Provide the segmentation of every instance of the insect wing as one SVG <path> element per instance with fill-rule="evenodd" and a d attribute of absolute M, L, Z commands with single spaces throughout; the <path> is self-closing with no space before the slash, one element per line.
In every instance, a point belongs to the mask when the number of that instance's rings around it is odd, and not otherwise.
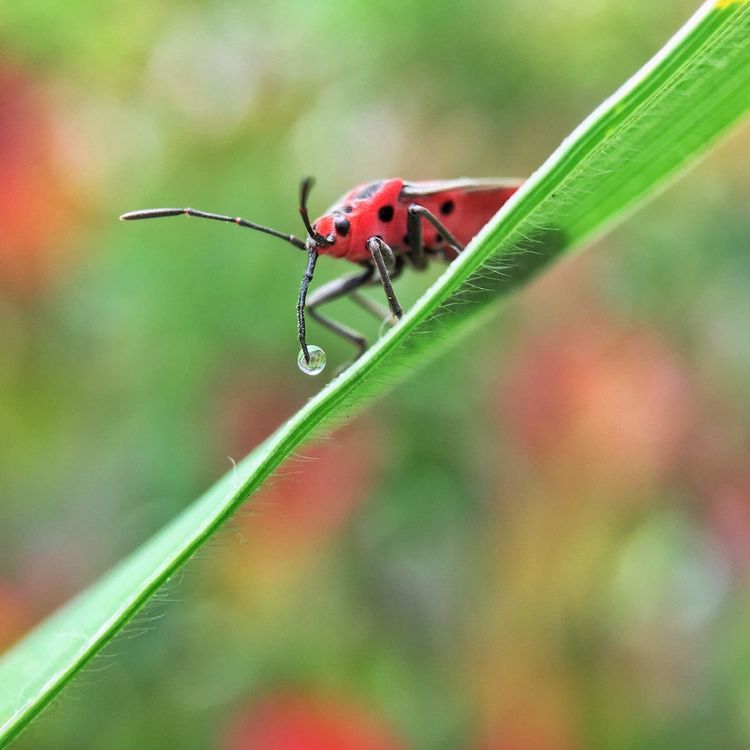
<path fill-rule="evenodd" d="M 489 178 L 485 179 L 467 178 L 460 178 L 452 180 L 443 180 L 408 182 L 404 182 L 400 197 L 407 199 L 414 199 L 450 191 L 479 192 L 509 189 L 517 189 L 524 181 L 520 178 Z"/>

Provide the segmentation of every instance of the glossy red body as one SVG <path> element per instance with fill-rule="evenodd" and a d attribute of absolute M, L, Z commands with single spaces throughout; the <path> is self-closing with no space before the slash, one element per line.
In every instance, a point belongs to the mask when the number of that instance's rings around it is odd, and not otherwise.
<path fill-rule="evenodd" d="M 462 245 L 467 244 L 520 186 L 521 180 L 478 180 L 462 179 L 449 181 L 407 182 L 398 177 L 358 186 L 346 194 L 313 224 L 315 231 L 333 240 L 332 244 L 319 247 L 319 253 L 359 263 L 369 261 L 372 257 L 366 245 L 368 239 L 377 234 L 398 255 L 408 252 L 407 221 L 407 208 L 414 204 L 424 207 L 437 217 Z M 449 258 L 453 255 L 435 229 L 423 221 L 423 242 L 427 252 L 446 251 Z"/>

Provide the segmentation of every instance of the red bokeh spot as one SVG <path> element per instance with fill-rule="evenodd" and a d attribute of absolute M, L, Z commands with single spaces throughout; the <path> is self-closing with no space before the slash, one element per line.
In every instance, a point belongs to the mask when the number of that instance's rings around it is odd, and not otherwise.
<path fill-rule="evenodd" d="M 58 266 L 60 259 L 58 255 L 74 219 L 59 176 L 54 167 L 51 113 L 33 79 L 24 71 L 0 65 L 0 228 L 0 284 L 8 291 L 23 296 L 39 290 Z"/>
<path fill-rule="evenodd" d="M 578 323 L 533 342 L 522 350 L 505 381 L 501 394 L 501 426 L 510 424 L 517 442 L 537 465 L 548 468 L 573 467 L 577 475 L 605 476 L 625 484 L 646 482 L 655 479 L 672 466 L 684 443 L 693 419 L 692 390 L 687 377 L 678 360 L 656 336 L 649 332 L 623 332 L 608 324 Z"/>
<path fill-rule="evenodd" d="M 224 750 L 401 750 L 405 747 L 384 723 L 358 707 L 338 702 L 327 701 L 316 697 L 280 696 L 271 698 L 241 713 L 231 724 L 221 745 Z"/>
<path fill-rule="evenodd" d="M 0 579 L 0 652 L 20 637 L 31 625 L 31 614 L 27 605 L 16 589 Z"/>
<path fill-rule="evenodd" d="M 736 572 L 746 578 L 750 575 L 750 470 L 744 467 L 744 470 L 716 479 L 714 485 L 707 490 L 709 502 L 707 511 L 709 520 L 725 554 Z"/>
<path fill-rule="evenodd" d="M 484 739 L 475 750 L 573 750 L 577 745 L 572 744 L 565 738 L 558 735 L 555 730 L 540 725 L 521 727 L 510 724 L 490 737 Z"/>

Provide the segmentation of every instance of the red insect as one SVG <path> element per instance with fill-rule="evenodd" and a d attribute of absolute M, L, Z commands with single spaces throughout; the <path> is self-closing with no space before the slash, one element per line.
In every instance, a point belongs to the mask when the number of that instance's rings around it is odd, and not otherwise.
<path fill-rule="evenodd" d="M 308 234 L 306 240 L 243 219 L 185 208 L 146 209 L 123 214 L 120 219 L 131 220 L 186 215 L 232 223 L 260 231 L 285 240 L 308 255 L 307 265 L 300 289 L 297 308 L 298 334 L 301 349 L 298 359 L 299 367 L 308 374 L 319 374 L 326 364 L 323 349 L 307 344 L 305 311 L 327 328 L 357 346 L 357 358 L 366 350 L 367 342 L 361 334 L 321 314 L 317 308 L 346 295 L 381 319 L 402 317 L 403 311 L 394 292 L 392 281 L 399 276 L 406 265 L 423 270 L 431 258 L 439 256 L 449 263 L 520 186 L 521 180 L 482 180 L 462 179 L 445 181 L 409 182 L 396 178 L 361 185 L 345 195 L 311 225 L 306 204 L 314 179 L 308 178 L 302 182 L 300 192 L 300 213 Z M 325 284 L 307 299 L 308 289 L 319 255 L 343 258 L 362 266 L 362 270 Z M 361 288 L 376 283 L 383 285 L 390 313 L 358 292 Z"/>

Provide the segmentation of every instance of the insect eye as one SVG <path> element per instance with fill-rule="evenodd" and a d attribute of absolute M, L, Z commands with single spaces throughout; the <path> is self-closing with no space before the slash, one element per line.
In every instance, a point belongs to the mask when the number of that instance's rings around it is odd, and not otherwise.
<path fill-rule="evenodd" d="M 335 221 L 335 227 L 336 231 L 339 235 L 343 237 L 347 235 L 350 229 L 350 223 L 348 219 L 344 217 L 338 217 Z"/>

